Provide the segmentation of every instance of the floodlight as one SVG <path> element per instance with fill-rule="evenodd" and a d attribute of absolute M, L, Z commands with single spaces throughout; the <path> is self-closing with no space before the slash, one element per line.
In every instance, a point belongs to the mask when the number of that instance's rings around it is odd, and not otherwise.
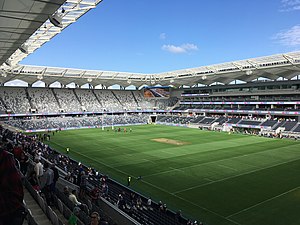
<path fill-rule="evenodd" d="M 11 64 L 10 60 L 6 60 L 5 63 L 7 66 L 11 67 Z"/>
<path fill-rule="evenodd" d="M 251 70 L 247 70 L 246 73 L 246 75 L 250 75 L 254 72 Z"/>
<path fill-rule="evenodd" d="M 50 22 L 55 26 L 61 28 L 63 27 L 62 22 L 62 16 L 57 13 L 53 14 L 55 15 L 49 16 L 49 18 Z"/>
<path fill-rule="evenodd" d="M 24 44 L 20 46 L 19 49 L 22 53 L 27 54 L 28 54 L 28 46 Z"/>
<path fill-rule="evenodd" d="M 88 82 L 92 82 L 92 78 L 88 78 L 87 80 Z"/>
<path fill-rule="evenodd" d="M 7 78 L 7 72 L 3 70 L 0 71 L 1 76 L 5 78 L 6 76 Z"/>

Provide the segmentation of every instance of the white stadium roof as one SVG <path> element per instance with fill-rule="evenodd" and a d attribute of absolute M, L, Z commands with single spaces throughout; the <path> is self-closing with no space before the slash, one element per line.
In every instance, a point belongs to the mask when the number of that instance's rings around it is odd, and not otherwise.
<path fill-rule="evenodd" d="M 226 84 L 236 80 L 247 82 L 263 77 L 271 80 L 275 80 L 281 77 L 285 79 L 290 79 L 300 74 L 300 52 L 293 52 L 243 60 L 219 64 L 153 74 L 148 74 L 106 71 L 86 70 L 67 68 L 61 68 L 37 66 L 23 65 L 17 64 L 24 58 L 39 48 L 45 43 L 50 40 L 68 26 L 77 21 L 80 17 L 91 9 L 97 6 L 102 0 L 4 0 L 0 0 L 0 16 L 1 20 L 0 25 L 0 82 L 3 83 L 17 79 L 25 81 L 31 85 L 37 81 L 41 80 L 49 85 L 57 81 L 64 85 L 69 84 L 73 82 L 79 85 L 83 85 L 87 83 L 96 86 L 100 84 L 107 87 L 116 84 L 126 87 L 132 85 L 138 87 L 144 85 L 150 85 L 152 86 L 157 84 L 165 86 L 169 85 L 178 86 L 184 85 L 191 86 L 199 84 L 209 85 L 216 82 Z"/>

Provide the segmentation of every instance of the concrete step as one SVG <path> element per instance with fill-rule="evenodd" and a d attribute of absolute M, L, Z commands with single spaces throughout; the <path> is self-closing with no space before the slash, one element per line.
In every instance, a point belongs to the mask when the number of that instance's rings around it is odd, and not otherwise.
<path fill-rule="evenodd" d="M 27 189 L 24 188 L 24 200 L 26 204 L 26 205 L 31 212 L 33 217 L 37 223 L 37 224 L 42 225 L 49 225 L 53 224 L 51 222 L 46 215 L 42 210 L 38 204 L 33 198 L 27 190 Z"/>
<path fill-rule="evenodd" d="M 57 214 L 58 219 L 62 221 L 62 223 L 67 225 L 68 224 L 68 220 L 62 215 L 58 209 L 54 208 L 53 207 L 53 211 Z"/>

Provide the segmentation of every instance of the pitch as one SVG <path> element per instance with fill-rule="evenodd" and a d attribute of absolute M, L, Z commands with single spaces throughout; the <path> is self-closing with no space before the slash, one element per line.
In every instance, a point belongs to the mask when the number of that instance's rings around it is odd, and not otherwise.
<path fill-rule="evenodd" d="M 299 213 L 300 209 L 300 142 L 292 140 L 283 140 L 236 134 L 229 135 L 221 132 L 203 131 L 196 129 L 155 125 L 145 125 L 143 126 L 131 126 L 132 132 L 120 132 L 116 132 L 109 129 L 85 129 L 60 132 L 51 137 L 50 145 L 65 154 L 65 148 L 69 147 L 71 157 L 106 174 L 124 184 L 128 175 L 135 177 L 142 176 L 142 179 L 135 183 L 132 188 L 146 196 L 150 196 L 157 201 L 162 200 L 170 208 L 174 210 L 181 209 L 184 215 L 212 225 L 271 225 L 300 225 Z M 152 139 L 170 140 L 189 144 L 179 145 L 156 141 Z"/>

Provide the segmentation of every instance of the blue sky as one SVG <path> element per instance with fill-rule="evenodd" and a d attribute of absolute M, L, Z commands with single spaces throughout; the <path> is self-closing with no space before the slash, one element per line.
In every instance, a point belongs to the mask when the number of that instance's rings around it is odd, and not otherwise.
<path fill-rule="evenodd" d="M 203 66 L 244 59 L 300 50 L 300 0 L 212 0 L 208 1 L 200 0 L 105 0 L 35 52 L 23 60 L 20 64 L 102 70 L 147 73 L 156 73 Z"/>

